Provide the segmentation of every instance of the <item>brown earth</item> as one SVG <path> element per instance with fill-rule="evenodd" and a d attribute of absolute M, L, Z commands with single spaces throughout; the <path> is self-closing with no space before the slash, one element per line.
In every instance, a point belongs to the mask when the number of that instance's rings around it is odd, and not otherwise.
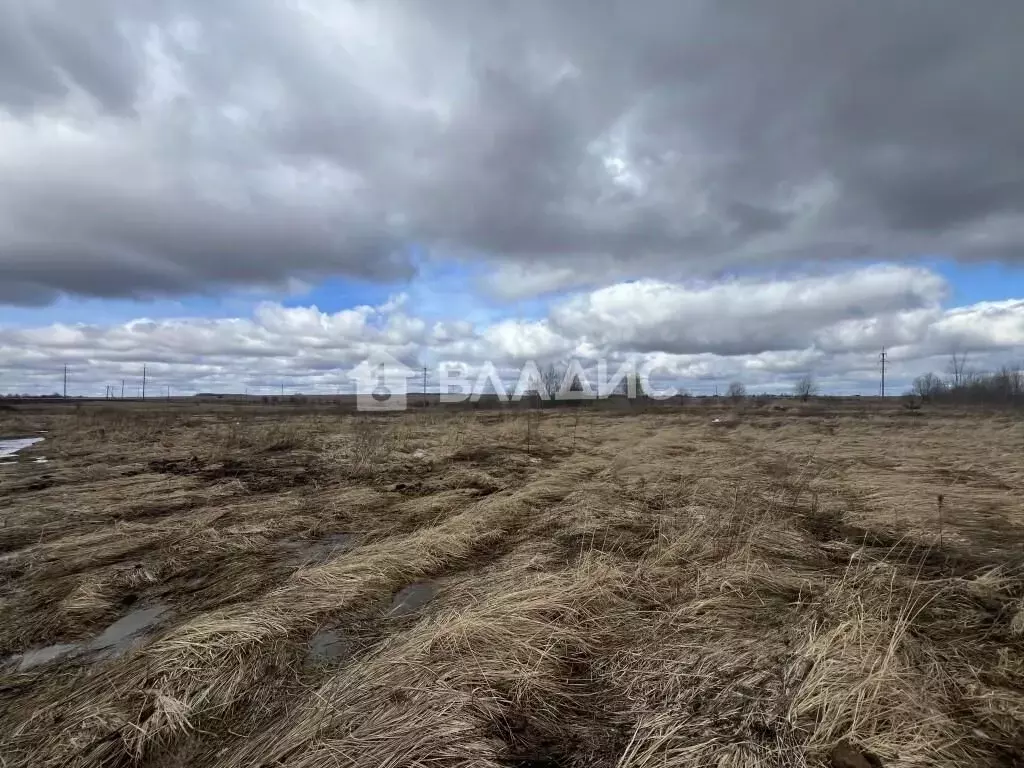
<path fill-rule="evenodd" d="M 0 766 L 174 766 L 634 768 L 688 766 L 1007 766 L 1024 764 L 1024 424 L 1016 414 L 902 409 L 898 404 L 822 402 L 694 405 L 619 412 L 577 409 L 530 412 L 424 410 L 373 417 L 324 409 L 97 404 L 76 409 L 22 406 L 0 413 L 0 437 L 42 434 L 46 439 L 0 469 Z"/>

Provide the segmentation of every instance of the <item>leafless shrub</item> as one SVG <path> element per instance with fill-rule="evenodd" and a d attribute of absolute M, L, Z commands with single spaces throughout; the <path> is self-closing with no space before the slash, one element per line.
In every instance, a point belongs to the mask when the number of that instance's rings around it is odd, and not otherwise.
<path fill-rule="evenodd" d="M 966 368 L 967 353 L 957 353 L 952 356 L 948 367 L 949 377 L 945 382 L 935 373 L 925 373 L 914 380 L 912 389 L 913 393 L 926 401 L 930 400 L 961 403 L 1024 404 L 1024 369 L 1019 365 L 1003 365 L 994 371 L 986 372 L 973 371 Z"/>
<path fill-rule="evenodd" d="M 726 395 L 730 399 L 735 402 L 739 402 L 746 398 L 747 392 L 745 385 L 738 381 L 734 381 L 729 384 Z"/>
<path fill-rule="evenodd" d="M 926 373 L 914 379 L 912 389 L 912 393 L 921 400 L 927 401 L 941 396 L 945 392 L 946 386 L 939 377 L 932 373 Z"/>
<path fill-rule="evenodd" d="M 794 395 L 805 402 L 810 398 L 818 394 L 819 389 L 816 381 L 812 374 L 806 374 L 798 379 L 794 384 L 793 389 Z"/>
<path fill-rule="evenodd" d="M 903 406 L 907 411 L 916 412 L 920 411 L 922 401 L 920 397 L 913 394 L 907 394 L 903 400 Z"/>

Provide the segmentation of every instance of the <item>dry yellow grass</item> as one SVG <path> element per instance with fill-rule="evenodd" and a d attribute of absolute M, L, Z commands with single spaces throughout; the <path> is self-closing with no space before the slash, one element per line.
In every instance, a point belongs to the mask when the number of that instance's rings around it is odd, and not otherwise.
<path fill-rule="evenodd" d="M 1024 764 L 1024 424 L 1008 415 L 815 404 L 787 408 L 695 406 L 628 413 L 423 411 L 385 417 L 293 411 L 111 410 L 1 414 L 0 430 L 49 429 L 34 452 L 51 460 L 0 468 L 0 636 L 4 681 L 0 686 L 0 766 L 257 766 L 386 768 L 671 768 L 687 766 L 1007 766 Z M 112 623 L 147 618 L 112 646 L 96 640 Z"/>

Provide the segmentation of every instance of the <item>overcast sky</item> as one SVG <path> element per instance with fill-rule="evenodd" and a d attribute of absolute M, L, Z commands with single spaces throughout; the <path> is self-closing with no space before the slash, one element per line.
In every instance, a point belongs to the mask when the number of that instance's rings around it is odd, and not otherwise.
<path fill-rule="evenodd" d="M 809 371 L 835 392 L 876 392 L 878 351 L 890 348 L 895 386 L 965 350 L 978 368 L 1024 359 L 1024 45 L 1024 3 L 1008 0 L 971 4 L 949 0 L 768 0 L 724 3 L 717 0 L 301 0 L 95 0 L 79 3 L 0 1 L 0 391 L 51 392 L 67 363 L 82 395 L 137 376 L 143 362 L 176 391 L 276 388 L 329 392 L 348 385 L 344 372 L 370 352 L 387 351 L 418 365 L 447 360 L 505 365 L 570 356 L 655 359 L 694 392 L 740 377 L 753 389 L 779 389 Z"/>

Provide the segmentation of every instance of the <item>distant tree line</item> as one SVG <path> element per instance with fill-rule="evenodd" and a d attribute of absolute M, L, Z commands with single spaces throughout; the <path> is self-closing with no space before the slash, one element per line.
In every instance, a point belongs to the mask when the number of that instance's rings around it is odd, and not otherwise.
<path fill-rule="evenodd" d="M 972 403 L 1024 403 L 1024 368 L 1020 365 L 1004 365 L 995 371 L 983 372 L 975 371 L 967 367 L 968 358 L 966 353 L 957 353 L 952 355 L 946 370 L 946 377 L 930 372 L 917 377 L 913 382 L 910 394 L 926 402 L 937 401 Z"/>
<path fill-rule="evenodd" d="M 813 374 L 807 372 L 794 382 L 792 392 L 794 396 L 805 402 L 820 393 L 820 388 Z M 725 397 L 737 402 L 741 401 L 748 397 L 747 387 L 741 381 L 734 381 L 729 384 Z M 765 394 L 760 396 L 762 399 L 768 396 Z"/>

